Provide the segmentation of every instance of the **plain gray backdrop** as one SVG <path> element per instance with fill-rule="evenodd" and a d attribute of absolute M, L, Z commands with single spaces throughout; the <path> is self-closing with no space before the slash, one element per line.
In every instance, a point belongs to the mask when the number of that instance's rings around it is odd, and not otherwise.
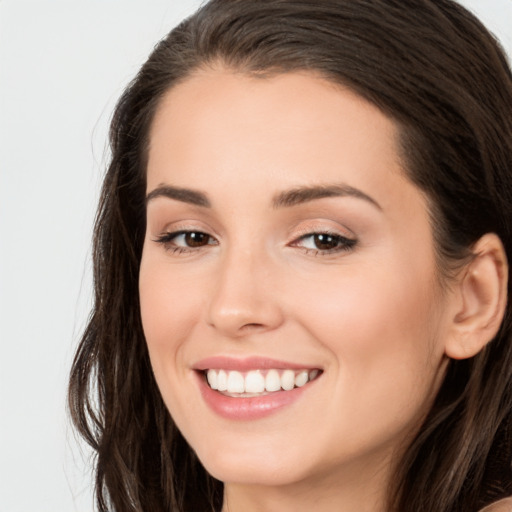
<path fill-rule="evenodd" d="M 91 303 L 90 241 L 96 201 L 108 155 L 106 145 L 108 124 L 116 99 L 160 38 L 202 2 L 193 0 L 0 0 L 0 512 L 88 512 L 93 509 L 90 452 L 77 441 L 66 417 L 66 382 L 74 350 L 85 324 Z M 472 9 L 497 36 L 512 56 L 512 0 L 463 0 L 463 4 Z"/>

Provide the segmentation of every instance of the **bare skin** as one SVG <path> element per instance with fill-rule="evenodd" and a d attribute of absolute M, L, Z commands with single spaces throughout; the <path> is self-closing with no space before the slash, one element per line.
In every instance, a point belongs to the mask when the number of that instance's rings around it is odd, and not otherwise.
<path fill-rule="evenodd" d="M 512 498 L 508 498 L 495 503 L 482 509 L 481 512 L 512 512 Z"/>
<path fill-rule="evenodd" d="M 167 93 L 158 110 L 150 138 L 147 189 L 148 196 L 147 229 L 140 274 L 142 320 L 155 376 L 169 411 L 208 471 L 225 483 L 224 512 L 316 511 L 321 512 L 384 512 L 395 461 L 411 435 L 417 430 L 444 376 L 448 357 L 467 357 L 485 343 L 462 347 L 457 329 L 470 287 L 443 289 L 440 284 L 426 198 L 404 175 L 394 122 L 352 92 L 303 72 L 261 79 L 220 69 L 199 72 Z M 305 385 L 299 398 L 270 415 L 250 421 L 220 416 L 204 401 L 200 388 L 205 385 L 197 369 L 198 361 L 219 356 L 240 359 L 256 356 L 320 370 L 319 378 Z M 500 252 L 491 239 L 489 251 Z M 492 263 L 483 271 L 493 273 Z"/>

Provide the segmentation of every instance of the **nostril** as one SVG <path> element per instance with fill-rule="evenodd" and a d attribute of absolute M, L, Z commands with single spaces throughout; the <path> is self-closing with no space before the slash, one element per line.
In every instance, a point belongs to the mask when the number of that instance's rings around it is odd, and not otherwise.
<path fill-rule="evenodd" d="M 260 329 L 264 329 L 265 327 L 263 324 L 259 323 L 247 323 L 240 328 L 240 332 L 255 331 Z"/>

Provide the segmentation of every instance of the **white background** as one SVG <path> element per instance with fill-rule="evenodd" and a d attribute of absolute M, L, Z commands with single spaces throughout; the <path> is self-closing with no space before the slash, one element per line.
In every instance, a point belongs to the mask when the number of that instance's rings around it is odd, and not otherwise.
<path fill-rule="evenodd" d="M 106 158 L 106 132 L 114 103 L 159 38 L 201 3 L 196 0 L 0 0 L 0 512 L 84 512 L 92 510 L 92 494 L 90 454 L 83 446 L 81 450 L 65 416 L 66 383 L 73 352 L 85 323 L 91 302 L 91 274 L 89 252 L 93 216 Z M 512 0 L 464 0 L 463 4 L 473 9 L 501 40 L 512 56 Z"/>

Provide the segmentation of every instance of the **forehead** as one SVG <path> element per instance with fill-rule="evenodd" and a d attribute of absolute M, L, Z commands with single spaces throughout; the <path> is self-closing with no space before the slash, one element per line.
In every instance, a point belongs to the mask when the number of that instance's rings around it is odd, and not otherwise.
<path fill-rule="evenodd" d="M 342 122 L 366 125 L 366 129 L 372 128 L 388 138 L 388 142 L 393 144 L 397 131 L 396 124 L 378 109 L 347 87 L 327 80 L 311 72 L 293 72 L 268 76 L 251 75 L 222 68 L 198 70 L 185 80 L 172 87 L 163 97 L 157 109 L 150 134 L 151 142 L 159 132 L 169 130 L 172 117 L 179 121 L 178 131 L 186 135 L 185 128 L 198 130 L 201 126 L 210 132 L 216 128 L 260 127 L 266 132 L 283 124 L 293 127 L 294 131 L 311 132 L 319 128 L 325 129 Z"/>
<path fill-rule="evenodd" d="M 376 107 L 348 89 L 307 72 L 289 73 L 262 78 L 220 69 L 199 71 L 167 92 L 160 102 L 151 128 L 148 161 L 148 191 L 165 182 L 180 186 L 212 189 L 215 185 L 240 182 L 240 186 L 253 187 L 274 185 L 275 189 L 329 182 L 350 181 L 349 185 L 379 188 L 385 193 L 396 182 L 406 182 L 399 150 L 399 133 L 396 124 Z"/>

